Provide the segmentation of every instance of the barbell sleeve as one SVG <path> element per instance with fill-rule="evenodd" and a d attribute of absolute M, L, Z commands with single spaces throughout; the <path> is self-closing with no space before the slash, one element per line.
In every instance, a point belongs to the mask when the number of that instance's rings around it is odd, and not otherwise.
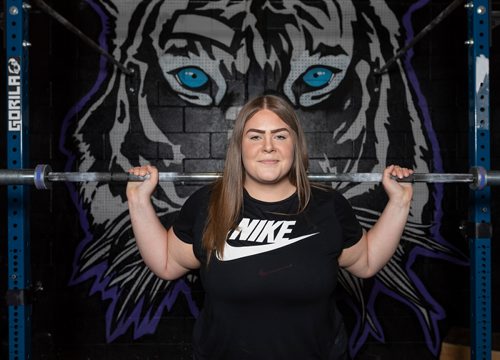
<path fill-rule="evenodd" d="M 38 189 L 49 189 L 54 182 L 88 182 L 111 183 L 125 183 L 131 181 L 144 181 L 148 176 L 141 177 L 124 172 L 53 172 L 48 164 L 37 165 L 34 169 L 0 169 L 0 185 L 34 185 Z M 405 178 L 396 180 L 401 182 L 422 183 L 468 183 L 472 189 L 480 190 L 487 186 L 495 186 L 500 185 L 500 171 L 488 171 L 481 167 L 474 167 L 467 173 L 415 173 Z M 364 183 L 378 183 L 382 181 L 382 173 L 346 173 L 340 174 L 326 173 L 324 174 L 308 174 L 309 180 L 317 182 L 341 182 Z M 193 173 L 159 172 L 159 182 L 189 182 L 194 183 L 212 181 L 220 177 L 222 173 Z"/>

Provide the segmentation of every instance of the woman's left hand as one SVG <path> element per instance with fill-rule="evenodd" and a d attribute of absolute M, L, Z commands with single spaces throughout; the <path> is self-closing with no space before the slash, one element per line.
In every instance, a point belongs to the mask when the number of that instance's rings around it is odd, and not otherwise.
<path fill-rule="evenodd" d="M 387 194 L 389 198 L 389 201 L 398 203 L 403 206 L 409 204 L 412 198 L 413 192 L 413 187 L 412 183 L 399 182 L 392 178 L 393 177 L 400 179 L 407 177 L 414 173 L 413 170 L 395 165 L 389 165 L 384 171 L 383 176 L 382 183 Z"/>

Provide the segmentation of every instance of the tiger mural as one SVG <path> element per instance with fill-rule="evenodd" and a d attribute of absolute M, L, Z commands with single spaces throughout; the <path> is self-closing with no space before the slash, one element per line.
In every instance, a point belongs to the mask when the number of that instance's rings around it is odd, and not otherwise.
<path fill-rule="evenodd" d="M 219 0 L 215 1 L 187 0 L 86 0 L 102 20 L 103 29 L 98 42 L 134 73 L 129 77 L 102 61 L 95 87 L 66 115 L 64 141 L 71 149 L 66 167 L 82 171 L 121 171 L 151 162 L 164 172 L 222 171 L 225 144 L 238 110 L 247 99 L 265 92 L 279 93 L 295 106 L 309 140 L 310 173 L 382 172 L 386 164 L 396 161 L 421 173 L 439 169 L 439 150 L 426 109 L 416 104 L 419 91 L 409 65 L 398 61 L 390 71 L 380 76 L 374 74 L 401 46 L 400 21 L 385 1 Z M 193 275 L 177 281 L 160 281 L 143 263 L 133 238 L 124 191 L 117 185 L 87 183 L 71 189 L 86 235 L 76 250 L 71 285 L 92 281 L 91 293 L 100 293 L 103 300 L 107 300 L 106 325 L 107 341 L 113 341 L 132 327 L 135 338 L 155 332 L 162 313 L 169 311 L 179 296 L 184 296 L 193 315 L 198 315 L 198 305 L 190 292 Z M 360 280 L 343 271 L 339 279 L 348 294 L 347 301 L 354 310 L 356 321 L 350 336 L 350 353 L 355 355 L 370 336 L 384 342 L 384 331 L 373 306 L 378 295 L 385 294 L 408 306 L 416 314 L 430 351 L 437 355 L 440 338 L 437 323 L 445 316 L 444 311 L 428 292 L 423 283 L 410 269 L 416 255 L 457 259 L 461 257 L 455 248 L 442 239 L 435 227 L 440 211 L 440 187 L 417 183 L 410 218 L 395 257 L 373 280 Z M 349 198 L 363 227 L 370 227 L 379 216 L 384 200 L 378 184 L 335 183 L 331 185 Z M 187 184 L 161 183 L 153 197 L 153 203 L 163 223 L 168 226 L 194 187 Z M 420 0 L 415 6 L 423 6 L 427 1 Z"/>

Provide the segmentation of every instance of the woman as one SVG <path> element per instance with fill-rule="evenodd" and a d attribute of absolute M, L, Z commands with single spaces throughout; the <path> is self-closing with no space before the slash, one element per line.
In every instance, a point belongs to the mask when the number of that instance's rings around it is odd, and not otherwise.
<path fill-rule="evenodd" d="M 164 279 L 175 279 L 198 267 L 206 293 L 203 310 L 195 325 L 193 349 L 195 359 L 337 359 L 342 351 L 335 345 L 341 322 L 336 311 L 334 295 L 338 265 L 359 277 L 371 277 L 387 263 L 397 247 L 410 210 L 413 186 L 392 180 L 391 175 L 400 178 L 411 175 L 412 170 L 392 165 L 385 169 L 382 182 L 389 200 L 377 223 L 367 232 L 363 231 L 346 199 L 334 190 L 311 186 L 307 177 L 307 151 L 303 132 L 293 109 L 287 102 L 277 96 L 261 96 L 247 103 L 239 113 L 228 149 L 223 176 L 220 180 L 195 192 L 185 203 L 174 225 L 168 230 L 163 227 L 156 215 L 150 199 L 158 181 L 158 169 L 148 165 L 131 169 L 130 173 L 143 176 L 149 173 L 150 179 L 140 183 L 128 183 L 127 193 L 133 228 L 142 257 L 151 270 Z"/>

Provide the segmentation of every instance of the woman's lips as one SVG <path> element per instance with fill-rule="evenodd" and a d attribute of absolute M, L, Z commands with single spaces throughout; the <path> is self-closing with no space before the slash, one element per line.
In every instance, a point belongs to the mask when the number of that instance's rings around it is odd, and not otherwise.
<path fill-rule="evenodd" d="M 265 164 L 273 164 L 278 163 L 278 160 L 261 160 L 258 162 Z"/>

